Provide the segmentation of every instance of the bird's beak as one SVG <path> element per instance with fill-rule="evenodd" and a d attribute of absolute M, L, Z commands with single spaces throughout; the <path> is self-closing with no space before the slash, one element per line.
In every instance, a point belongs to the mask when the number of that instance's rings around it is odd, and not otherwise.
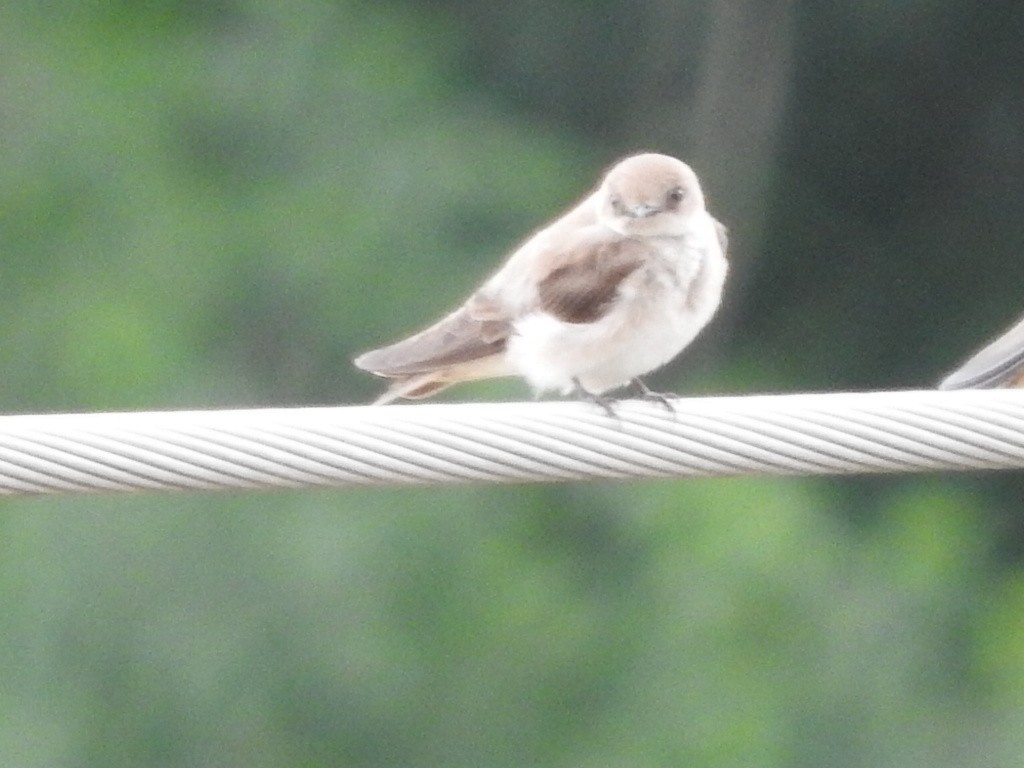
<path fill-rule="evenodd" d="M 636 206 L 631 210 L 629 211 L 629 215 L 634 218 L 646 218 L 655 214 L 661 211 L 659 207 L 647 204 L 641 204 Z"/>

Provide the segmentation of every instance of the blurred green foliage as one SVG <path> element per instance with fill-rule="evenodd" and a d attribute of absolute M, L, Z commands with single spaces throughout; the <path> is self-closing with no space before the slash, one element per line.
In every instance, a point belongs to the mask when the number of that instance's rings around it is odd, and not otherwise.
<path fill-rule="evenodd" d="M 708 182 L 711 204 L 733 231 L 733 282 L 723 315 L 659 383 L 690 393 L 924 385 L 1019 311 L 1022 167 L 1021 5 L 1013 3 L 596 2 L 444 3 L 255 0 L 15 3 L 0 7 L 0 407 L 9 412 L 365 402 L 379 386 L 350 367 L 350 357 L 439 315 L 482 278 L 517 239 L 584 191 L 616 155 L 644 146 L 691 158 Z M 1011 477 L 948 477 L 774 479 L 6 500 L 0 513 L 0 761 L 15 766 L 642 766 L 1016 766 L 1024 742 L 1024 588 L 1019 481 Z M 515 398 L 528 394 L 514 381 L 458 389 L 450 397 Z M 777 109 L 755 110 L 772 93 Z"/>

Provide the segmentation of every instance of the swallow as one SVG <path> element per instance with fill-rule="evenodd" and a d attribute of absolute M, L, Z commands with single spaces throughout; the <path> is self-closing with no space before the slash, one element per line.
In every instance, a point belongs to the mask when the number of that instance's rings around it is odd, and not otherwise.
<path fill-rule="evenodd" d="M 1024 317 L 1011 327 L 978 351 L 957 369 L 945 377 L 938 385 L 939 390 L 949 390 L 975 388 L 1024 387 Z"/>
<path fill-rule="evenodd" d="M 421 331 L 395 343 L 362 354 L 354 360 L 355 366 L 392 382 L 376 404 L 427 397 L 455 383 L 502 376 L 520 376 L 539 394 L 550 391 L 579 395 L 602 402 L 604 394 L 631 384 L 648 396 L 664 399 L 647 389 L 640 377 L 668 363 L 693 341 L 718 309 L 727 272 L 727 230 L 708 211 L 696 173 L 684 162 L 663 154 L 645 153 L 623 158 L 606 172 L 597 187 L 578 204 L 521 242 L 498 270 L 450 314 Z"/>

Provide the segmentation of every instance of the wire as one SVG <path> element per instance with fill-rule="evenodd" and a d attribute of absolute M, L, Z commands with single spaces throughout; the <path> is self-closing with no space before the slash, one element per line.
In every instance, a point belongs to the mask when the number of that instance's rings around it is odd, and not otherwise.
<path fill-rule="evenodd" d="M 114 491 L 265 488 L 461 482 L 509 482 L 752 474 L 823 474 L 1024 468 L 1024 390 L 968 390 L 814 394 L 674 399 L 671 411 L 656 402 L 621 401 L 612 417 L 595 404 L 575 402 L 446 404 L 206 411 L 68 414 L 0 417 L 0 494 L 33 494 Z"/>

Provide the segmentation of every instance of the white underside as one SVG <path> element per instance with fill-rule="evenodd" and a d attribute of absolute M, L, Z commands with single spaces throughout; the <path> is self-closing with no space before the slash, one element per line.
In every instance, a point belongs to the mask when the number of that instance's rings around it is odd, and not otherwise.
<path fill-rule="evenodd" d="M 508 367 L 523 377 L 538 391 L 554 390 L 566 393 L 573 391 L 577 382 L 590 393 L 599 394 L 619 387 L 664 365 L 682 351 L 708 322 L 717 308 L 727 268 L 724 257 L 712 233 L 710 238 L 700 238 L 701 246 L 675 244 L 665 249 L 661 256 L 625 279 L 613 308 L 597 322 L 576 324 L 563 322 L 544 312 L 531 312 L 516 321 L 505 358 Z"/>

